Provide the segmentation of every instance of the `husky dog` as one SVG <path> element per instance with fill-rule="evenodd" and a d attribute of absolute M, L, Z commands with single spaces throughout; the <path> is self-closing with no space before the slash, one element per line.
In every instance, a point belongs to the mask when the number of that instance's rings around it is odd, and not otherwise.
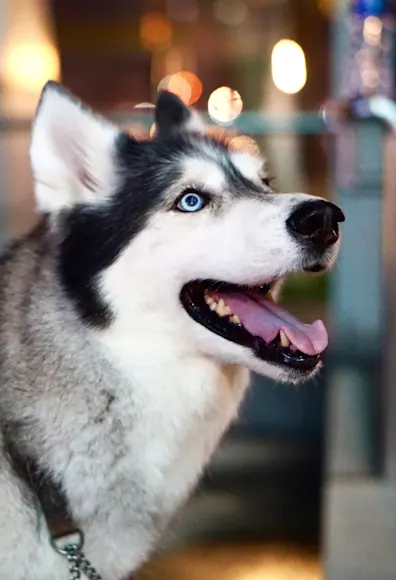
<path fill-rule="evenodd" d="M 168 91 L 160 94 L 155 108 L 156 138 L 140 142 L 90 111 L 60 86 L 50 81 L 43 90 L 32 131 L 31 160 L 37 205 L 42 217 L 38 227 L 9 251 L 1 263 L 0 308 L 0 578 L 10 580 L 67 580 L 73 577 L 67 559 L 51 544 L 48 522 L 34 487 L 18 468 L 30 458 L 42 478 L 50 477 L 64 497 L 68 513 L 84 537 L 84 554 L 103 580 L 126 579 L 144 560 L 197 481 L 228 425 L 235 419 L 249 382 L 249 370 L 280 380 L 298 383 L 312 377 L 321 368 L 321 356 L 328 343 L 324 323 L 302 324 L 273 300 L 281 280 L 291 272 L 325 270 L 332 265 L 339 247 L 339 222 L 345 220 L 340 209 L 327 201 L 303 194 L 276 194 L 259 157 L 231 150 L 227 145 L 207 136 L 199 116 Z"/>

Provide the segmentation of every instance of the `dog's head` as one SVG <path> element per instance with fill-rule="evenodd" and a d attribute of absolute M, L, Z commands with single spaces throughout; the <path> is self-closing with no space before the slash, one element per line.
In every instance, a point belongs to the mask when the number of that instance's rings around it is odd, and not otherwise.
<path fill-rule="evenodd" d="M 31 158 L 38 208 L 49 215 L 58 241 L 59 270 L 62 284 L 82 319 L 100 331 L 153 344 L 153 358 L 158 340 L 166 348 L 177 348 L 181 353 L 203 355 L 222 362 L 243 364 L 260 373 L 280 379 L 297 382 L 312 375 L 321 366 L 320 358 L 327 345 L 327 335 L 322 321 L 305 326 L 273 301 L 280 281 L 291 272 L 325 270 L 333 264 L 339 245 L 339 223 L 345 218 L 339 208 L 319 198 L 301 194 L 277 194 L 272 189 L 260 157 L 235 151 L 226 144 L 206 135 L 202 121 L 175 96 L 166 92 L 160 93 L 155 110 L 156 136 L 151 140 L 139 141 L 88 110 L 57 84 L 49 82 L 43 91 L 33 129 Z"/>

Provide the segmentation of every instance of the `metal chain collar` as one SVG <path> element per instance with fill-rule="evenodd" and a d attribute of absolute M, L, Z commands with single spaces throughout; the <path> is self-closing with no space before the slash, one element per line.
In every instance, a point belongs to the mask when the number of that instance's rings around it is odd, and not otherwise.
<path fill-rule="evenodd" d="M 52 540 L 52 544 L 57 552 L 66 558 L 69 568 L 69 580 L 80 580 L 82 571 L 89 580 L 103 580 L 102 577 L 95 569 L 84 555 L 82 550 L 83 544 L 83 535 L 79 532 L 69 536 Z"/>

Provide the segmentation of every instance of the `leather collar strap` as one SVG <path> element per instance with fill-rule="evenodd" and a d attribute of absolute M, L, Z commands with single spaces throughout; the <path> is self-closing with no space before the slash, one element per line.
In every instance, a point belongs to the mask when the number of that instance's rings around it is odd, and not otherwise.
<path fill-rule="evenodd" d="M 53 539 L 79 532 L 78 527 L 72 517 L 68 508 L 66 497 L 60 486 L 31 459 L 20 455 L 13 445 L 7 443 L 7 449 L 14 472 L 23 480 L 34 495 L 46 520 L 47 526 Z"/>
<path fill-rule="evenodd" d="M 82 551 L 83 545 L 83 535 L 74 521 L 69 509 L 67 499 L 60 485 L 47 473 L 43 472 L 34 461 L 26 457 L 22 457 L 13 444 L 6 440 L 6 449 L 13 470 L 26 484 L 36 499 L 40 509 L 45 518 L 50 535 L 52 547 L 68 560 L 70 580 L 77 580 L 81 578 L 82 571 L 89 580 L 102 580 L 100 575 L 85 557 Z"/>

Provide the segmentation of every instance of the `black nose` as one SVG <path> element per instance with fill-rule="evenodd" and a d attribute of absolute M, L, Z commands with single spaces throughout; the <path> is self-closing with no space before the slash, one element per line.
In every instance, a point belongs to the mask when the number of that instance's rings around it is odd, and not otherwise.
<path fill-rule="evenodd" d="M 313 200 L 301 203 L 287 220 L 286 224 L 289 231 L 292 235 L 300 241 L 310 242 L 318 249 L 323 251 L 332 245 L 338 240 L 340 233 L 338 224 L 345 221 L 345 217 L 341 209 L 332 203 L 322 200 Z"/>

